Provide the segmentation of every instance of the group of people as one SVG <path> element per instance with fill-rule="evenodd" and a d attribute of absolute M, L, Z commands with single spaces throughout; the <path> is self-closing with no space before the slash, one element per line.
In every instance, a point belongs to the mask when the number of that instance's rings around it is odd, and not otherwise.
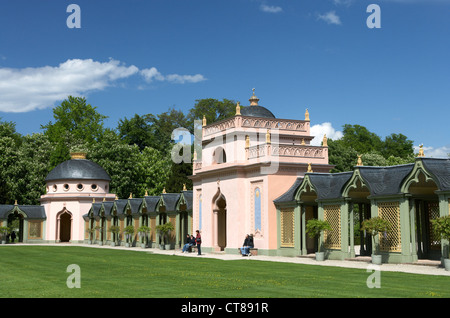
<path fill-rule="evenodd" d="M 187 234 L 186 237 L 186 241 L 182 249 L 182 253 L 186 253 L 190 251 L 190 250 L 193 246 L 197 246 L 198 255 L 201 255 L 201 236 L 199 230 L 196 231 L 196 236 Z M 243 245 L 241 248 L 241 252 L 242 256 L 250 256 L 251 254 L 250 249 L 254 247 L 253 239 L 253 235 L 251 234 L 249 235 L 247 234 L 244 241 Z"/>
<path fill-rule="evenodd" d="M 193 246 L 197 246 L 198 255 L 201 255 L 201 236 L 199 230 L 196 231 L 196 236 L 187 234 L 186 237 L 186 242 L 183 247 L 182 252 L 182 253 L 186 253 L 190 251 L 190 250 Z"/>

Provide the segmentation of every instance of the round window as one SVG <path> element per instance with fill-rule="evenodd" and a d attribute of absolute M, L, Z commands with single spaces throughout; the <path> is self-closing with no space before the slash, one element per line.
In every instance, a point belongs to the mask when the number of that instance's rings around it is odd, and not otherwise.
<path fill-rule="evenodd" d="M 56 192 L 57 190 L 57 185 L 53 185 L 53 191 Z"/>
<path fill-rule="evenodd" d="M 63 187 L 64 191 L 68 191 L 69 189 L 69 185 L 68 184 L 64 184 Z"/>
<path fill-rule="evenodd" d="M 82 191 L 84 187 L 83 186 L 82 184 L 77 184 L 77 189 L 78 191 Z"/>
<path fill-rule="evenodd" d="M 91 186 L 91 190 L 93 191 L 97 191 L 98 190 L 98 186 L 96 184 L 92 184 Z"/>

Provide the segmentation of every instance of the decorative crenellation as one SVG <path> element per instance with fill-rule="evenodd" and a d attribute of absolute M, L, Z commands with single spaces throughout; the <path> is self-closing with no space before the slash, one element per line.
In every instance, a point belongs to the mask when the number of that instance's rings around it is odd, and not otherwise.
<path fill-rule="evenodd" d="M 263 118 L 249 117 L 243 116 L 242 127 L 251 128 L 265 128 L 286 130 L 290 130 L 306 132 L 308 123 L 304 121 L 296 120 L 288 120 L 267 118 Z"/>

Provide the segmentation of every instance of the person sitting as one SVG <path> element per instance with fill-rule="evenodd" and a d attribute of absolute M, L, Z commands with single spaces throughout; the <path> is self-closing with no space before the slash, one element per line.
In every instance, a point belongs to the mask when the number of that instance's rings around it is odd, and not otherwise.
<path fill-rule="evenodd" d="M 243 247 L 241 247 L 241 252 L 242 256 L 247 256 L 251 255 L 250 250 L 250 248 L 254 248 L 253 237 L 252 235 L 246 235 L 243 245 Z"/>
<path fill-rule="evenodd" d="M 186 242 L 183 247 L 182 249 L 182 253 L 184 253 L 188 251 L 189 247 L 193 246 L 191 244 L 191 237 L 188 233 L 186 237 Z"/>

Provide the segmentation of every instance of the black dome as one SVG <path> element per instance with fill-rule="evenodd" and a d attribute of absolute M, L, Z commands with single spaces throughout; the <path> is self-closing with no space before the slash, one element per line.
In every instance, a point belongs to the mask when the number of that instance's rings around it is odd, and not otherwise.
<path fill-rule="evenodd" d="M 266 108 L 262 106 L 256 105 L 249 105 L 251 106 L 243 107 L 241 110 L 241 115 L 244 116 L 258 117 L 271 118 L 276 118 L 271 111 L 270 111 Z"/>
<path fill-rule="evenodd" d="M 65 179 L 88 180 L 103 180 L 110 181 L 111 179 L 105 170 L 99 165 L 89 160 L 85 159 L 72 159 L 64 162 L 60 164 L 51 171 L 46 177 L 45 181 L 60 180 Z"/>

